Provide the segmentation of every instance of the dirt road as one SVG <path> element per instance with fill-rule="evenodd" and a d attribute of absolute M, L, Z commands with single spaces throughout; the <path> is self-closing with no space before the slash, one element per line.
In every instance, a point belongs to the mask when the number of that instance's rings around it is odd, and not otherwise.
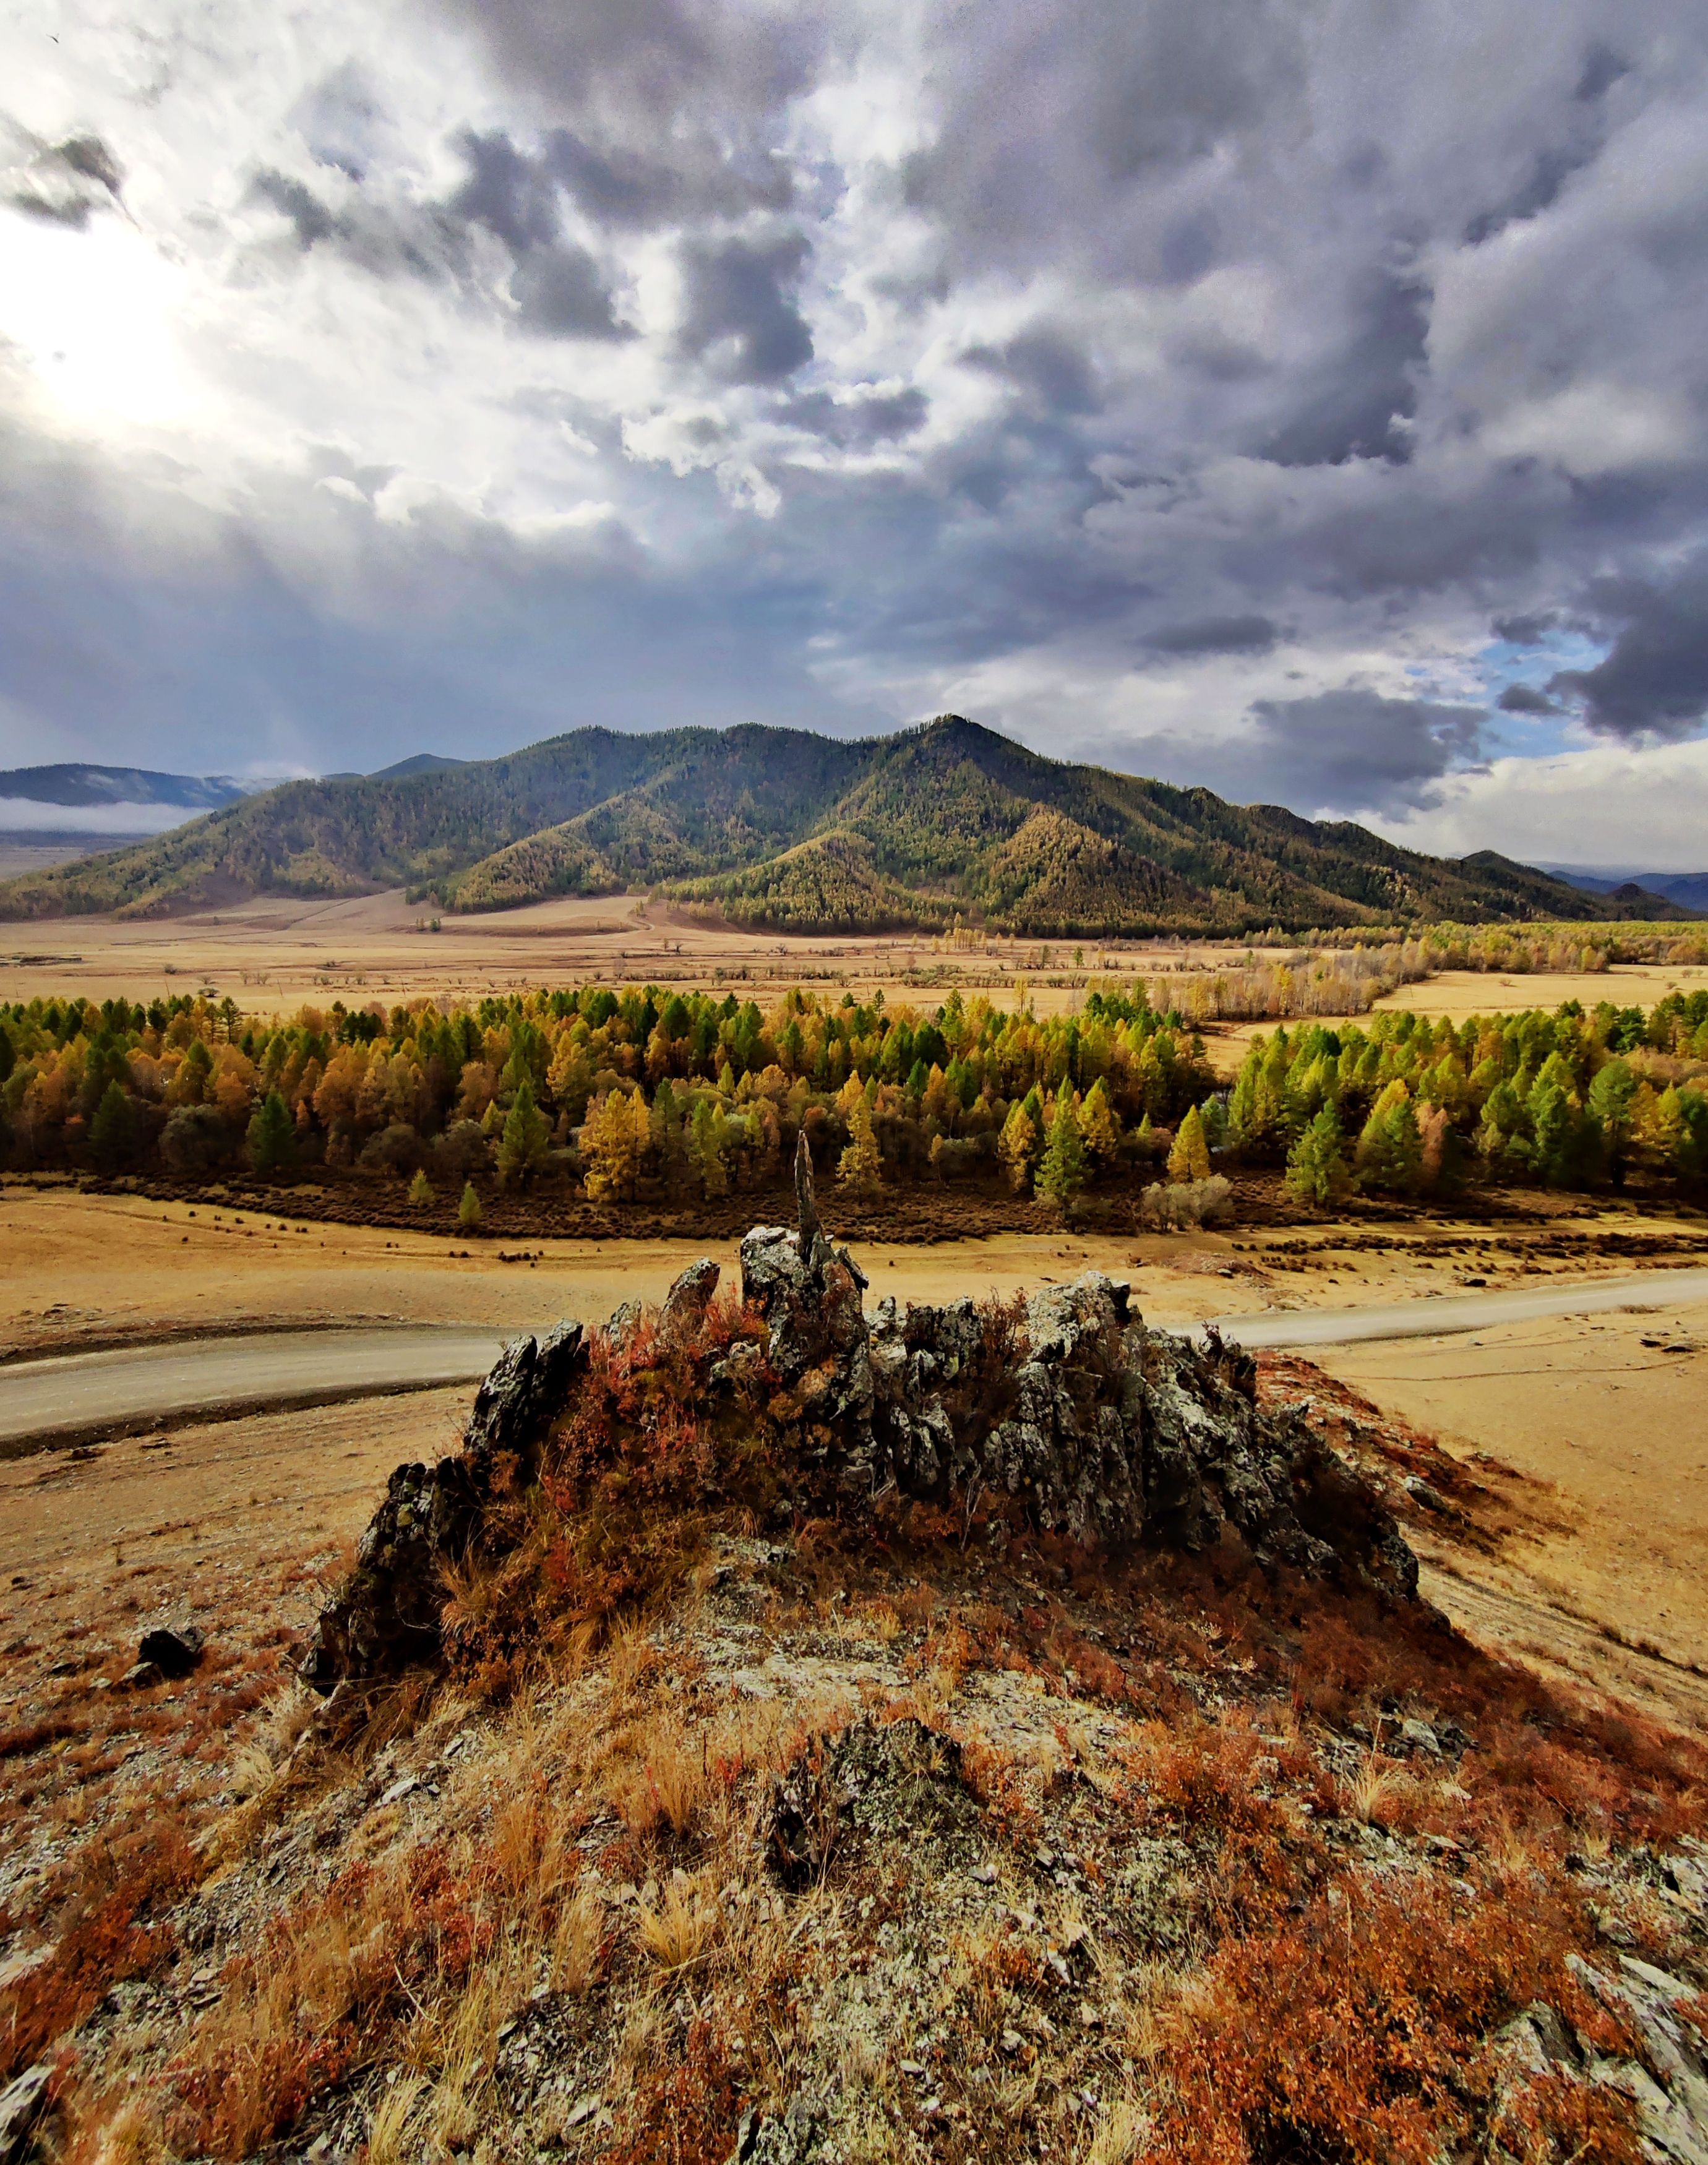
<path fill-rule="evenodd" d="M 0 1458 L 63 1444 L 134 1435 L 175 1421 L 397 1394 L 477 1379 L 491 1367 L 504 1340 L 492 1330 L 403 1325 L 390 1328 L 308 1330 L 130 1347 L 11 1364 L 0 1372 Z"/>
<path fill-rule="evenodd" d="M 1548 1318 L 1613 1312 L 1641 1314 L 1708 1297 L 1708 1269 L 1645 1272 L 1620 1278 L 1566 1279 L 1534 1291 L 1485 1292 L 1447 1297 L 1426 1295 L 1394 1305 L 1277 1313 L 1266 1315 L 1231 1314 L 1213 1320 L 1216 1329 L 1252 1351 L 1341 1346 L 1403 1338 L 1428 1338 Z"/>
<path fill-rule="evenodd" d="M 133 1435 L 171 1422 L 404 1393 L 476 1379 L 488 1368 L 509 1332 L 438 1325 L 401 1325 L 382 1327 L 314 1329 L 204 1337 L 188 1343 L 149 1344 L 12 1363 L 0 1369 L 0 1457 L 76 1441 Z M 1562 1316 L 1612 1312 L 1642 1313 L 1708 1297 L 1708 1270 L 1654 1272 L 1613 1279 L 1570 1280 L 1533 1290 L 1416 1298 L 1393 1305 L 1223 1316 L 1216 1326 L 1249 1349 L 1342 1346 L 1387 1340 L 1434 1337 Z"/>

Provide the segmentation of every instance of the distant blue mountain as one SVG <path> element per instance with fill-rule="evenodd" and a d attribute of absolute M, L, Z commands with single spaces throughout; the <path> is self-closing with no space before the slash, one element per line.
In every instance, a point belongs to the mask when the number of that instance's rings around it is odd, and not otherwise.
<path fill-rule="evenodd" d="M 1540 867 L 1589 893 L 1610 894 L 1630 884 L 1691 909 L 1708 913 L 1708 872 L 1674 873 L 1552 865 Z"/>
<path fill-rule="evenodd" d="M 66 807 L 102 807 L 117 804 L 162 804 L 195 811 L 216 809 L 242 799 L 248 793 L 235 782 L 225 777 L 197 777 L 134 768 L 81 763 L 66 763 L 0 771 L 0 799 L 22 800 Z"/>

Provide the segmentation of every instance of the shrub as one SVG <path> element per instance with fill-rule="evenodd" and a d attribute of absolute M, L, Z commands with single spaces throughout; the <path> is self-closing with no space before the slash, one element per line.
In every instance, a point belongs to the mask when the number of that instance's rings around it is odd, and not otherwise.
<path fill-rule="evenodd" d="M 424 1147 L 414 1129 L 404 1123 L 393 1122 L 369 1139 L 361 1152 L 360 1163 L 366 1169 L 388 1172 L 400 1177 L 419 1167 Z"/>
<path fill-rule="evenodd" d="M 181 1179 L 202 1179 L 209 1177 L 224 1164 L 229 1152 L 231 1138 L 225 1124 L 214 1107 L 198 1104 L 180 1107 L 167 1121 L 161 1136 L 161 1155 L 170 1170 Z"/>
<path fill-rule="evenodd" d="M 1222 1176 L 1214 1175 L 1206 1179 L 1184 1183 L 1154 1183 L 1144 1189 L 1140 1205 L 1141 1223 L 1160 1230 L 1186 1230 L 1231 1222 L 1233 1216 L 1231 1183 Z"/>

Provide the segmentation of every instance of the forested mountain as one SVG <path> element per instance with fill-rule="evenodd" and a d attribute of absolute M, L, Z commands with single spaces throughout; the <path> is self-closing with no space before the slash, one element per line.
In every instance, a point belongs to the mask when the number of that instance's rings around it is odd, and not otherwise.
<path fill-rule="evenodd" d="M 1049 935 L 1174 930 L 1220 933 L 1405 920 L 1628 917 L 1632 909 L 1486 853 L 1455 862 L 1406 851 L 1350 823 L 1314 824 L 1273 806 L 1236 807 L 1211 794 L 1044 758 L 973 723 L 947 716 L 918 730 L 857 743 L 756 726 L 633 735 L 585 728 L 503 758 L 370 777 L 291 782 L 221 809 L 155 840 L 0 885 L 0 916 L 15 919 L 102 911 L 143 915 L 254 893 L 350 894 L 398 884 L 434 907 L 467 910 L 660 884 L 682 901 L 746 924 L 838 930 L 946 923 L 958 914 L 1004 929 Z"/>

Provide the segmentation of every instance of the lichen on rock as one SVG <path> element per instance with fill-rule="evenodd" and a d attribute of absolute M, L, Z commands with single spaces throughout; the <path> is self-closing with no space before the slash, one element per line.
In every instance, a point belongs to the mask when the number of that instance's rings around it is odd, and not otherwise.
<path fill-rule="evenodd" d="M 717 1268 L 705 1259 L 681 1274 L 656 1317 L 632 1304 L 614 1316 L 599 1343 L 615 1356 L 674 1362 L 680 1413 L 697 1422 L 766 1434 L 768 1464 L 784 1467 L 796 1503 L 850 1524 L 905 1504 L 935 1507 L 967 1538 L 1048 1534 L 1088 1550 L 1150 1546 L 1195 1553 L 1232 1543 L 1263 1567 L 1357 1583 L 1400 1601 L 1416 1595 L 1416 1561 L 1373 1487 L 1340 1458 L 1299 1411 L 1274 1414 L 1258 1407 L 1251 1361 L 1210 1331 L 1202 1343 L 1147 1328 L 1123 1284 L 1097 1272 L 1037 1292 L 1023 1304 L 863 1304 L 868 1283 L 851 1255 L 821 1230 L 805 1155 L 797 1158 L 799 1225 L 755 1228 L 740 1244 L 741 1307 L 723 1334 L 710 1325 Z M 434 1467 L 400 1467 L 361 1544 L 353 1578 L 323 1615 L 303 1674 L 322 1691 L 435 1655 L 445 1566 L 501 1537 L 494 1504 L 551 1473 L 551 1435 L 588 1429 L 589 1344 L 579 1324 L 564 1323 L 545 1341 L 515 1341 L 481 1388 L 461 1452 Z"/>

